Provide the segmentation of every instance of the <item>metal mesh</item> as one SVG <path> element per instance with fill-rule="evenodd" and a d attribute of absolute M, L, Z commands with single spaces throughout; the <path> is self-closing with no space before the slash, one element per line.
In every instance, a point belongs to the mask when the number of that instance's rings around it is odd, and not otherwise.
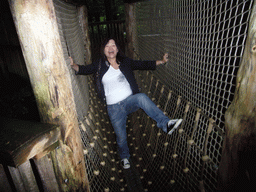
<path fill-rule="evenodd" d="M 153 0 L 137 4 L 137 7 L 138 51 L 142 59 L 157 59 L 161 58 L 164 52 L 168 52 L 170 61 L 164 66 L 160 67 L 154 74 L 168 86 L 174 92 L 203 110 L 208 116 L 216 120 L 216 122 L 223 130 L 224 124 L 224 114 L 233 99 L 236 79 L 236 75 L 241 59 L 244 48 L 249 17 L 253 1 L 247 0 L 231 0 L 227 1 L 221 0 L 212 1 L 204 0 L 193 1 L 183 0 L 179 1 L 163 0 Z"/>

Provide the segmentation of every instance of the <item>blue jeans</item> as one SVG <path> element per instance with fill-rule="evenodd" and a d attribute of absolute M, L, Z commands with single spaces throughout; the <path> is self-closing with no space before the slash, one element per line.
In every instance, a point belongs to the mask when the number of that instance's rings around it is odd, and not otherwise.
<path fill-rule="evenodd" d="M 130 157 L 129 150 L 127 142 L 126 121 L 129 114 L 136 111 L 140 108 L 144 110 L 146 114 L 156 121 L 158 127 L 163 129 L 164 132 L 167 132 L 167 124 L 169 120 L 170 119 L 166 116 L 164 114 L 151 100 L 146 94 L 142 93 L 137 93 L 139 94 L 132 95 L 127 98 L 124 100 L 116 104 L 110 105 L 107 106 L 109 116 L 116 135 L 116 138 L 118 147 L 118 151 L 121 159 Z"/>

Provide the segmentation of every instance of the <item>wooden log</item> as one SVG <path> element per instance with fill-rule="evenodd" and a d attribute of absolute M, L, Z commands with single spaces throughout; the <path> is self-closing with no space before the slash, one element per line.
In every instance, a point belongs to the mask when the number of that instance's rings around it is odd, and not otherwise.
<path fill-rule="evenodd" d="M 86 63 L 89 64 L 92 62 L 91 57 L 91 45 L 89 33 L 88 18 L 88 11 L 86 6 L 82 6 L 78 7 L 78 14 L 82 30 L 83 34 L 83 36 L 85 52 Z"/>
<path fill-rule="evenodd" d="M 126 30 L 127 46 L 126 51 L 126 55 L 131 58 L 135 59 L 139 59 L 140 58 L 136 58 L 136 53 L 134 52 L 137 52 L 136 39 L 136 16 L 135 11 L 136 3 L 130 3 L 132 4 L 125 3 L 125 14 Z"/>
<path fill-rule="evenodd" d="M 82 148 L 82 144 L 78 126 L 77 113 L 75 107 L 74 96 L 72 92 L 71 80 L 68 67 L 65 61 L 60 39 L 56 17 L 54 6 L 52 0 L 39 1 L 25 0 L 9 0 L 10 7 L 18 35 L 28 71 L 30 79 L 39 110 L 41 121 L 47 123 L 56 124 L 60 126 L 61 132 L 61 137 L 60 148 L 55 150 L 53 157 L 53 164 L 57 181 L 61 191 L 89 191 L 88 181 L 86 173 L 85 164 Z"/>
<path fill-rule="evenodd" d="M 236 89 L 234 99 L 232 103 L 225 114 L 225 128 L 226 134 L 224 144 L 224 149 L 223 149 L 221 162 L 219 166 L 218 178 L 218 191 L 250 191 L 256 187 L 256 177 L 255 173 L 256 169 L 256 101 L 256 30 L 256 5 L 254 1 L 254 5 L 251 14 L 247 40 L 242 61 L 237 76 Z"/>

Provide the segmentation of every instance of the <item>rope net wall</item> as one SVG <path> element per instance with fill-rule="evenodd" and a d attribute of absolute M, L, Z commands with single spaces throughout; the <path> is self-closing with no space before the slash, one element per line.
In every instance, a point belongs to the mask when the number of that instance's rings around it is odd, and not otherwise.
<path fill-rule="evenodd" d="M 142 59 L 160 59 L 164 52 L 168 52 L 170 61 L 165 66 L 161 66 L 154 72 L 144 71 L 136 73 L 137 80 L 142 92 L 146 93 L 170 118 L 184 118 L 181 127 L 171 135 L 167 135 L 157 128 L 154 121 L 148 117 L 141 109 L 129 117 L 127 125 L 128 139 L 132 162 L 132 170 L 135 174 L 135 181 L 131 181 L 130 174 L 121 168 L 116 148 L 115 135 L 107 115 L 105 107 L 99 100 L 95 92 L 92 76 L 75 76 L 74 71 L 70 68 L 73 90 L 76 101 L 78 117 L 83 144 L 88 177 L 91 191 L 192 191 L 216 191 L 218 166 L 221 158 L 221 150 L 224 134 L 224 113 L 233 98 L 236 73 L 242 56 L 250 13 L 253 1 L 159 1 L 154 0 L 137 4 L 138 51 Z M 76 7 L 58 0 L 54 0 L 62 44 L 67 63 L 69 66 L 69 54 L 73 57 L 76 63 L 84 64 L 84 51 L 80 26 Z"/>
<path fill-rule="evenodd" d="M 169 52 L 170 61 L 167 65 L 156 71 L 155 75 L 160 79 L 173 91 L 203 110 L 208 116 L 215 119 L 217 124 L 223 129 L 224 119 L 223 115 L 233 99 L 236 77 L 237 72 L 243 52 L 249 17 L 253 1 L 247 0 L 231 0 L 227 1 L 223 0 L 210 1 L 206 0 L 191 1 L 183 0 L 179 1 L 163 0 L 159 1 L 153 0 L 137 4 L 138 49 L 142 59 L 156 59 L 162 56 L 163 52 Z"/>
<path fill-rule="evenodd" d="M 200 190 L 215 191 L 217 183 L 216 174 L 221 156 L 221 149 L 224 133 L 224 114 L 233 98 L 236 80 L 236 76 L 243 53 L 250 13 L 254 1 L 175 1 L 165 0 L 159 1 L 154 0 L 138 3 L 136 9 L 137 31 L 138 38 L 137 47 L 141 59 L 156 59 L 161 57 L 164 53 L 168 51 L 170 61 L 164 66 L 160 67 L 153 73 L 144 72 L 137 75 L 141 86 L 146 86 L 145 90 L 171 118 L 181 118 L 185 119 L 180 130 L 168 138 L 157 134 L 157 130 L 151 130 L 149 139 L 145 136 L 140 144 L 148 143 L 143 149 L 145 162 L 146 167 L 150 167 L 147 175 L 154 175 L 151 190 L 196 191 Z M 162 183 L 164 187 L 160 188 L 158 183 Z M 152 155 L 159 157 L 152 160 Z M 171 90 L 170 96 L 166 90 Z M 134 130 L 137 130 L 135 125 Z"/>
<path fill-rule="evenodd" d="M 85 59 L 84 57 L 85 51 L 83 44 L 83 38 L 78 16 L 77 9 L 76 7 L 58 0 L 53 0 L 58 24 L 59 32 L 62 43 L 65 60 L 68 65 L 70 74 L 72 81 L 72 86 L 76 104 L 77 108 L 78 118 L 81 118 L 87 114 L 89 102 L 88 101 L 89 98 L 87 78 L 84 76 L 76 76 L 73 70 L 69 65 L 70 61 L 69 56 L 73 58 L 75 63 L 84 63 Z"/>
<path fill-rule="evenodd" d="M 59 0 L 54 0 L 55 11 L 57 19 L 60 37 L 62 42 L 62 46 L 66 63 L 69 68 L 69 75 L 71 75 L 73 92 L 75 100 L 82 142 L 83 142 L 84 153 L 90 188 L 91 191 L 124 191 L 127 189 L 118 159 L 116 150 L 115 135 L 112 127 L 109 122 L 105 107 L 99 100 L 95 92 L 93 81 L 91 76 L 88 77 L 84 76 L 76 76 L 70 65 L 69 55 L 73 58 L 75 63 L 84 64 L 85 58 L 84 59 L 85 52 L 82 39 L 82 34 L 77 7 Z"/>

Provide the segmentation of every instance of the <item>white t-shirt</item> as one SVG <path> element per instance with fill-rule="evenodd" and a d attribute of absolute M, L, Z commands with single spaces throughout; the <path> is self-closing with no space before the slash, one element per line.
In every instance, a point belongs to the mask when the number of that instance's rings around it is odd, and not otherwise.
<path fill-rule="evenodd" d="M 104 75 L 102 79 L 103 86 L 104 88 L 106 99 L 106 103 L 109 105 L 115 104 L 125 99 L 129 96 L 132 95 L 132 91 L 130 85 L 127 80 L 123 74 L 120 70 L 121 69 L 114 69 L 111 65 L 108 70 Z"/>

